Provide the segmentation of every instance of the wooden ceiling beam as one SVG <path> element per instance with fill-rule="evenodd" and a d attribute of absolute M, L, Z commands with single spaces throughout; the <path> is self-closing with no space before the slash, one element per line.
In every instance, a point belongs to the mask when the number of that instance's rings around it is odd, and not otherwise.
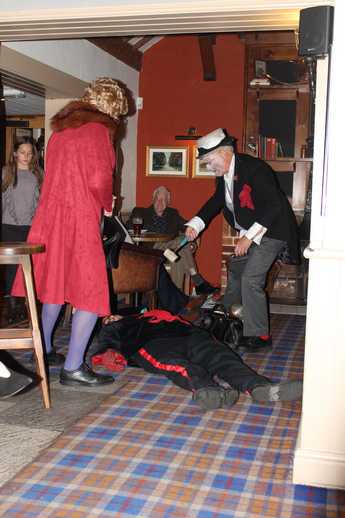
<path fill-rule="evenodd" d="M 141 71 L 143 54 L 138 50 L 128 43 L 121 37 L 98 37 L 96 38 L 88 38 L 88 40 L 95 45 L 132 68 L 140 72 Z"/>
<path fill-rule="evenodd" d="M 216 81 L 216 70 L 213 50 L 213 46 L 216 41 L 216 35 L 203 34 L 198 36 L 200 50 L 201 58 L 203 69 L 203 77 L 205 81 Z"/>
<path fill-rule="evenodd" d="M 147 43 L 154 37 L 152 36 L 142 36 L 139 41 L 134 44 L 133 45 L 134 48 L 139 49 L 145 45 Z"/>

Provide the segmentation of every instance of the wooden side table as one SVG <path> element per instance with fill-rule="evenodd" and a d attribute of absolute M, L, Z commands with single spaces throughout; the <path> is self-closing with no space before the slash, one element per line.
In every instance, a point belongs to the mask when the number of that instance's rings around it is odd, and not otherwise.
<path fill-rule="evenodd" d="M 0 329 L 0 349 L 4 349 L 8 350 L 15 349 L 33 349 L 35 354 L 37 369 L 39 375 L 41 379 L 41 387 L 44 405 L 47 410 L 51 406 L 48 381 L 44 359 L 43 349 L 38 319 L 35 292 L 32 272 L 31 255 L 37 253 L 41 253 L 45 251 L 45 246 L 41 244 L 32 244 L 24 242 L 0 242 L 0 264 L 17 264 L 22 266 L 24 277 L 24 281 L 28 308 L 29 324 L 29 328 L 20 328 Z"/>

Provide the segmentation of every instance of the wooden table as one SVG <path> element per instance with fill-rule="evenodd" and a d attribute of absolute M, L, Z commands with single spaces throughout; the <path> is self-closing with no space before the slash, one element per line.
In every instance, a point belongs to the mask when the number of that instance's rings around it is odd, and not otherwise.
<path fill-rule="evenodd" d="M 167 242 L 173 239 L 174 239 L 175 235 L 173 234 L 158 233 L 148 232 L 143 232 L 139 235 L 138 236 L 133 234 L 133 232 L 130 232 L 130 236 L 134 243 L 138 245 L 143 244 L 154 244 L 160 242 Z"/>

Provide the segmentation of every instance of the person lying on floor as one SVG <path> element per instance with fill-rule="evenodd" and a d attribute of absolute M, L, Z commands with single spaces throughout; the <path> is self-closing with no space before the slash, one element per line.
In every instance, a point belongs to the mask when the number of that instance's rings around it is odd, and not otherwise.
<path fill-rule="evenodd" d="M 228 346 L 212 337 L 207 331 L 194 326 L 180 317 L 166 311 L 154 310 L 139 315 L 125 317 L 114 315 L 105 318 L 99 336 L 99 350 L 94 354 L 98 355 L 110 349 L 117 351 L 127 360 L 131 360 L 148 372 L 164 375 L 181 388 L 191 391 L 194 399 L 204 411 L 220 408 L 228 408 L 237 402 L 240 392 L 247 394 L 256 402 L 292 401 L 302 397 L 302 381 L 285 381 L 276 383 L 254 371 Z"/>

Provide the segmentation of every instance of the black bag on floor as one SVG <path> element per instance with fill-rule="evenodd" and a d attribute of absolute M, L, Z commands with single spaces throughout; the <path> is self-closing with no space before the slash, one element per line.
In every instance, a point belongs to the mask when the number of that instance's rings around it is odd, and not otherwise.
<path fill-rule="evenodd" d="M 229 316 L 224 306 L 220 305 L 216 305 L 213 309 L 204 313 L 194 324 L 201 328 L 206 329 L 218 340 L 226 344 L 235 349 L 237 348 L 243 336 L 243 324 L 241 320 L 237 318 Z"/>

